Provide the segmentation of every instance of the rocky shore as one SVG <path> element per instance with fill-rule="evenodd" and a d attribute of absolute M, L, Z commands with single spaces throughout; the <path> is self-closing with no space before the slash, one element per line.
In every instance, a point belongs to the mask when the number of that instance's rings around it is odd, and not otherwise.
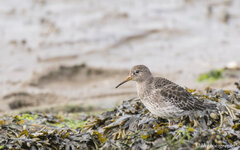
<path fill-rule="evenodd" d="M 69 150 L 78 149 L 163 149 L 178 149 L 182 148 L 191 149 L 227 149 L 240 148 L 240 94 L 239 83 L 236 83 L 236 89 L 232 91 L 219 89 L 219 90 L 207 87 L 204 91 L 199 92 L 189 89 L 187 90 L 193 94 L 201 100 L 206 101 L 210 101 L 218 105 L 218 111 L 207 111 L 199 115 L 195 114 L 195 119 L 191 120 L 187 115 L 177 120 L 173 126 L 168 126 L 167 120 L 153 116 L 144 106 L 139 99 L 132 99 L 123 101 L 123 103 L 111 110 L 93 114 L 76 112 L 59 113 L 48 111 L 24 112 L 13 115 L 4 115 L 0 121 L 0 149 L 65 149 Z"/>

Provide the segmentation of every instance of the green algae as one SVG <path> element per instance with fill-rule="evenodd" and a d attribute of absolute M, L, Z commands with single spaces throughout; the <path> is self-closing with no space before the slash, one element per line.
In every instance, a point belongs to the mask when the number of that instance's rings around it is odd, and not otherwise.
<path fill-rule="evenodd" d="M 87 122 L 87 121 L 76 120 L 68 118 L 67 118 L 65 119 L 64 120 L 64 124 L 68 127 L 73 129 L 82 128 L 84 127 L 85 124 L 86 126 Z"/>
<path fill-rule="evenodd" d="M 225 69 L 215 69 L 217 70 L 212 70 L 204 74 L 202 74 L 198 77 L 197 81 L 200 82 L 204 82 L 213 83 L 222 78 L 222 74 L 224 70 Z"/>
<path fill-rule="evenodd" d="M 35 114 L 24 113 L 20 115 L 19 114 L 18 119 L 23 120 L 25 119 L 26 120 L 32 121 L 37 120 L 38 116 L 39 115 Z"/>
<path fill-rule="evenodd" d="M 42 124 L 50 125 L 53 126 L 61 128 L 66 127 L 73 129 L 82 128 L 86 125 L 87 121 L 76 120 L 71 118 L 66 118 L 60 115 L 55 115 L 53 120 L 48 119 L 42 122 Z M 33 123 L 37 123 L 39 121 L 38 119 L 42 117 L 48 117 L 43 114 L 39 115 L 37 114 L 27 113 L 23 113 L 15 116 L 13 117 L 17 120 L 17 124 L 24 124 L 25 120 L 26 121 Z M 2 120 L 1 119 L 0 124 L 4 125 L 6 121 Z"/>

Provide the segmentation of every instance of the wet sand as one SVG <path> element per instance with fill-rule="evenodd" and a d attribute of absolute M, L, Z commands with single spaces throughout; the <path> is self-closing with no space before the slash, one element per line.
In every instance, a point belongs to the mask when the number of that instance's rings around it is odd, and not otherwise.
<path fill-rule="evenodd" d="M 0 9 L 0 32 L 1 36 L 0 47 L 0 92 L 1 102 L 0 111 L 4 112 L 20 108 L 24 106 L 35 107 L 41 106 L 74 104 L 87 106 L 91 105 L 103 108 L 111 108 L 122 100 L 131 98 L 136 96 L 134 84 L 130 83 L 116 90 L 114 87 L 127 76 L 129 67 L 138 64 L 145 64 L 156 74 L 167 78 L 184 86 L 201 90 L 208 85 L 196 82 L 197 75 L 216 68 L 222 68 L 232 61 L 240 62 L 239 58 L 240 54 L 239 36 L 240 32 L 240 2 L 236 0 L 207 1 L 177 0 L 159 2 L 154 0 L 149 1 L 137 0 L 130 1 L 126 0 L 117 1 L 105 0 L 100 2 L 95 0 L 71 0 L 51 1 L 41 0 L 35 1 L 25 0 L 17 2 L 12 0 L 2 2 Z M 210 85 L 221 88 L 231 88 L 235 79 Z"/>

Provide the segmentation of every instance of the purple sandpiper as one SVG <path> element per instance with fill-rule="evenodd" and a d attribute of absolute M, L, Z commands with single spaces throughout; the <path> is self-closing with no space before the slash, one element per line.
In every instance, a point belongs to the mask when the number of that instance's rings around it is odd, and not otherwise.
<path fill-rule="evenodd" d="M 129 75 L 126 80 L 125 80 L 115 87 L 117 88 L 123 84 L 131 80 L 136 82 L 138 95 L 142 102 L 151 113 L 162 118 L 168 119 L 171 125 L 173 119 L 180 118 L 181 116 L 193 114 L 194 112 L 207 110 L 208 109 L 216 109 L 216 105 L 211 103 L 211 104 L 204 103 L 198 99 L 190 93 L 184 88 L 180 86 L 173 82 L 161 77 L 154 77 L 150 71 L 146 66 L 142 65 L 135 65 L 131 70 Z"/>

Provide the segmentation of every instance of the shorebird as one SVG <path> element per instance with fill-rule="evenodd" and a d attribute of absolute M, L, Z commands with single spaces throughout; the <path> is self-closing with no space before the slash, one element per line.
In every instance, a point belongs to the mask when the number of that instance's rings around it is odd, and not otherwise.
<path fill-rule="evenodd" d="M 142 65 L 135 65 L 130 71 L 129 75 L 126 80 L 117 85 L 116 88 L 127 82 L 131 80 L 136 82 L 138 95 L 142 102 L 149 111 L 153 114 L 159 117 L 169 120 L 169 125 L 171 125 L 173 120 L 181 117 L 185 115 L 189 115 L 199 111 L 203 111 L 209 109 L 216 109 L 216 105 L 211 103 L 211 104 L 204 103 L 198 99 L 190 93 L 184 88 L 169 80 L 161 77 L 154 77 L 150 71 L 146 66 Z"/>

